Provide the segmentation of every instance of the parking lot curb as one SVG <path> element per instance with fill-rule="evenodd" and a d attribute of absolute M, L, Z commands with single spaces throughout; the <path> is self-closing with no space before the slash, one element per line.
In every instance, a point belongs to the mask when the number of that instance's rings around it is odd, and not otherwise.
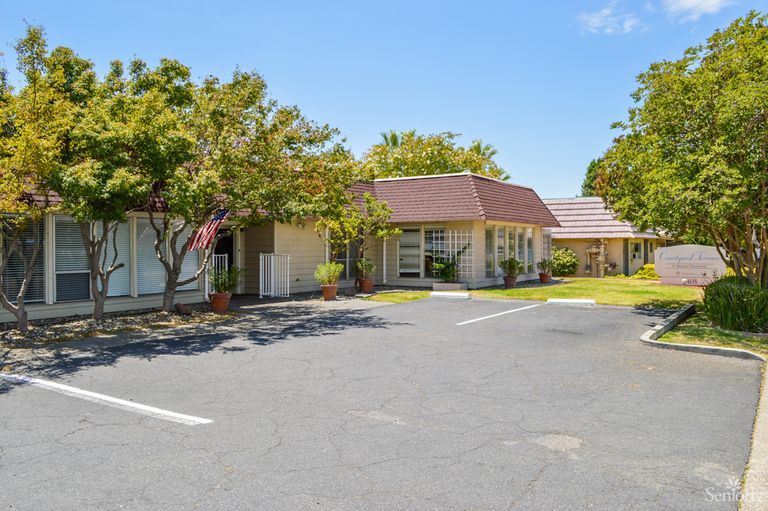
<path fill-rule="evenodd" d="M 765 358 L 757 354 L 743 349 L 718 347 L 703 345 L 687 344 L 663 342 L 658 341 L 659 338 L 677 326 L 695 313 L 695 304 L 688 304 L 660 323 L 640 336 L 640 340 L 645 343 L 660 348 L 710 354 L 746 359 L 759 360 L 757 361 L 766 362 Z"/>
<path fill-rule="evenodd" d="M 695 313 L 695 304 L 688 304 L 659 324 L 642 334 L 640 338 L 641 342 L 660 348 L 724 356 L 745 359 L 762 361 L 760 394 L 755 419 L 749 459 L 744 475 L 739 508 L 742 511 L 763 511 L 768 500 L 768 433 L 768 371 L 766 371 L 766 360 L 763 356 L 741 349 L 676 343 L 660 342 L 659 338 L 677 326 Z"/>

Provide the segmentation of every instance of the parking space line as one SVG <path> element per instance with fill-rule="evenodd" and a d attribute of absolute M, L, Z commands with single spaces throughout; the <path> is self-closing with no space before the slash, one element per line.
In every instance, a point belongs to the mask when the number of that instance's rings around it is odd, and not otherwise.
<path fill-rule="evenodd" d="M 192 426 L 202 424 L 212 423 L 212 420 L 178 413 L 117 398 L 45 380 L 18 375 L 0 373 L 0 378 L 13 383 L 30 385 L 69 396 L 149 416 L 160 419 Z"/>
<path fill-rule="evenodd" d="M 498 313 L 478 318 L 462 322 L 456 324 L 456 326 L 460 326 L 480 321 L 511 313 L 512 313 L 540 306 L 544 304 L 535 304 L 531 305 Z"/>

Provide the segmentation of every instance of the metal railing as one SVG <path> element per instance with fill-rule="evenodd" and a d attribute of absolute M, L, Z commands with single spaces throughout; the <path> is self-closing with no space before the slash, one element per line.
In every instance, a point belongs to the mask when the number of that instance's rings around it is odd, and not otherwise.
<path fill-rule="evenodd" d="M 290 294 L 290 255 L 268 254 L 260 253 L 259 280 L 259 297 L 288 297 Z"/>

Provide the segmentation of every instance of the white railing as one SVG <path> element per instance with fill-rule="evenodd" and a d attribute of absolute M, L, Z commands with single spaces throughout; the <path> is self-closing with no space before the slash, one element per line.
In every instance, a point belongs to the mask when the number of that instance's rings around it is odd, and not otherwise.
<path fill-rule="evenodd" d="M 228 254 L 214 254 L 211 258 L 210 265 L 210 269 L 217 272 L 222 271 L 227 271 L 229 266 Z M 208 285 L 209 293 L 212 293 L 214 291 L 210 283 Z"/>
<path fill-rule="evenodd" d="M 290 294 L 290 255 L 268 254 L 260 253 L 259 280 L 259 297 L 288 297 Z"/>

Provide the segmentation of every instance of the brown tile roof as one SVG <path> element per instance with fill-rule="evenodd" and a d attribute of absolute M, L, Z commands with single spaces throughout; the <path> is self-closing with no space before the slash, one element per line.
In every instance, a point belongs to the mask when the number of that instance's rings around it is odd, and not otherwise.
<path fill-rule="evenodd" d="M 544 202 L 560 223 L 560 227 L 551 229 L 553 239 L 598 239 L 621 238 L 659 238 L 653 231 L 640 231 L 630 223 L 617 220 L 614 212 L 606 207 L 602 199 L 598 197 L 580 197 L 578 198 L 556 199 L 544 199 Z"/>
<path fill-rule="evenodd" d="M 557 221 L 532 189 L 473 174 L 465 173 L 406 178 L 380 179 L 373 182 L 374 193 L 377 198 L 386 202 L 393 211 L 391 221 L 398 223 L 413 222 L 483 220 L 514 222 L 548 226 L 558 226 Z"/>

